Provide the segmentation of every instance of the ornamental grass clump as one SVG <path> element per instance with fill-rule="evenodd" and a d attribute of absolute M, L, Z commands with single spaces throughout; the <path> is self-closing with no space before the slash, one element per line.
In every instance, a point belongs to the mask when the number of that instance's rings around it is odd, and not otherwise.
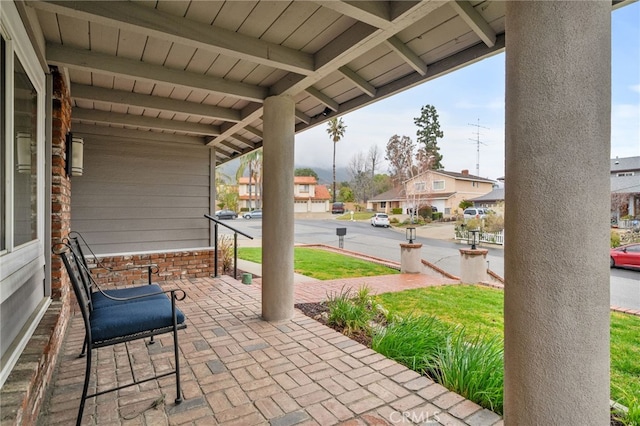
<path fill-rule="evenodd" d="M 433 316 L 411 316 L 402 320 L 397 320 L 390 324 L 386 328 L 373 336 L 372 349 L 392 359 L 421 374 L 425 374 L 434 362 L 439 350 L 447 342 L 447 337 L 451 332 L 452 328 Z"/>
<path fill-rule="evenodd" d="M 460 328 L 446 340 L 446 344 L 442 345 L 427 374 L 448 389 L 486 408 L 499 414 L 503 412 L 504 361 L 503 341 L 498 336 L 488 337 L 482 335 L 468 336 L 464 328 Z"/>
<path fill-rule="evenodd" d="M 361 289 L 357 294 L 356 298 L 352 299 L 350 289 L 344 289 L 339 293 L 329 296 L 327 302 L 329 310 L 327 321 L 327 325 L 338 327 L 343 329 L 343 334 L 350 335 L 362 332 L 369 332 L 370 328 L 370 322 L 374 315 L 370 307 L 371 300 L 368 294 L 368 290 Z"/>

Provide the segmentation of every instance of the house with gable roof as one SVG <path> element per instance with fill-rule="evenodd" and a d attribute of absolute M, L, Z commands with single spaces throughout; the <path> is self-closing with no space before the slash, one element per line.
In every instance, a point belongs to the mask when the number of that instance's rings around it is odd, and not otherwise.
<path fill-rule="evenodd" d="M 319 185 L 316 178 L 312 176 L 294 176 L 294 213 L 316 213 L 329 211 L 331 197 L 328 188 L 324 185 Z M 248 209 L 250 204 L 252 208 L 260 208 L 261 204 L 260 197 L 260 188 L 256 184 L 254 180 L 250 182 L 249 177 L 242 177 L 238 179 L 239 209 Z M 251 204 L 249 202 L 251 197 Z"/>
<path fill-rule="evenodd" d="M 467 169 L 460 172 L 454 172 L 442 170 L 430 170 L 404 182 L 404 188 L 397 188 L 369 199 L 367 207 L 375 211 L 391 212 L 393 208 L 402 208 L 403 214 L 413 208 L 419 208 L 426 205 L 434 206 L 438 212 L 443 212 L 444 216 L 449 216 L 455 214 L 459 204 L 463 200 L 467 200 L 484 195 L 492 191 L 494 180 L 471 175 Z"/>

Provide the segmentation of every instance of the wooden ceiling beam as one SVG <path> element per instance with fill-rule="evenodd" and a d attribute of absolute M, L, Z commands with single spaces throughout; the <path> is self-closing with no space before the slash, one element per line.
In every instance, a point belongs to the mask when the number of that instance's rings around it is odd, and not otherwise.
<path fill-rule="evenodd" d="M 87 50 L 68 47 L 57 44 L 47 44 L 47 59 L 50 64 L 114 76 L 121 76 L 153 83 L 163 83 L 190 89 L 202 90 L 226 96 L 253 101 L 262 102 L 268 94 L 268 90 L 262 87 L 241 83 L 228 81 L 222 78 L 188 72 L 181 70 L 176 70 L 157 65 L 147 64 L 137 60 L 122 58 Z"/>
<path fill-rule="evenodd" d="M 115 124 L 127 126 L 132 126 L 157 130 L 188 133 L 209 136 L 220 135 L 220 130 L 218 126 L 214 126 L 196 123 L 142 116 L 89 109 L 73 108 L 72 113 L 72 121 L 80 120 L 106 124 Z"/>
<path fill-rule="evenodd" d="M 156 96 L 104 88 L 95 86 L 90 86 L 78 84 L 72 84 L 70 90 L 72 98 L 82 100 L 132 106 L 166 112 L 185 114 L 198 117 L 215 119 L 234 122 L 239 122 L 241 119 L 239 111 L 228 108 L 223 108 L 215 106 L 179 100 Z"/>
<path fill-rule="evenodd" d="M 496 34 L 489 24 L 471 4 L 469 1 L 463 0 L 457 0 L 450 3 L 455 11 L 480 38 L 488 47 L 493 47 L 496 42 Z"/>

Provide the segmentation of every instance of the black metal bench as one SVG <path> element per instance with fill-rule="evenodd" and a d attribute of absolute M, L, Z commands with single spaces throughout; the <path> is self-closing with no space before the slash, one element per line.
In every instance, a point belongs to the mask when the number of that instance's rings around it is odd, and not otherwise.
<path fill-rule="evenodd" d="M 61 257 L 68 273 L 82 314 L 85 327 L 86 363 L 84 386 L 76 423 L 80 426 L 86 399 L 163 377 L 176 374 L 176 405 L 182 402 L 177 330 L 186 328 L 185 316 L 176 306 L 176 301 L 182 300 L 187 296 L 182 289 L 163 290 L 158 284 L 103 291 L 95 282 L 86 266 L 84 258 L 80 258 L 70 243 L 66 242 L 52 246 L 53 253 Z M 134 381 L 117 387 L 88 394 L 93 349 L 104 347 L 150 337 L 166 333 L 172 333 L 174 342 L 175 369 L 152 377 Z"/>

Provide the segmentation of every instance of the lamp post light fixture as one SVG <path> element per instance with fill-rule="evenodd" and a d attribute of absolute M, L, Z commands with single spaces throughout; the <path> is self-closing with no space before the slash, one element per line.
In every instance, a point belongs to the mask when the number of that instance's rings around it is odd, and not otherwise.
<path fill-rule="evenodd" d="M 413 241 L 416 237 L 416 228 L 414 227 L 407 227 L 406 230 L 406 239 L 408 240 L 409 244 L 413 244 Z"/>
<path fill-rule="evenodd" d="M 471 246 L 471 250 L 476 250 L 476 245 L 479 244 L 479 231 L 480 230 L 477 229 L 473 230 L 469 230 L 468 238 L 468 242 Z"/>

